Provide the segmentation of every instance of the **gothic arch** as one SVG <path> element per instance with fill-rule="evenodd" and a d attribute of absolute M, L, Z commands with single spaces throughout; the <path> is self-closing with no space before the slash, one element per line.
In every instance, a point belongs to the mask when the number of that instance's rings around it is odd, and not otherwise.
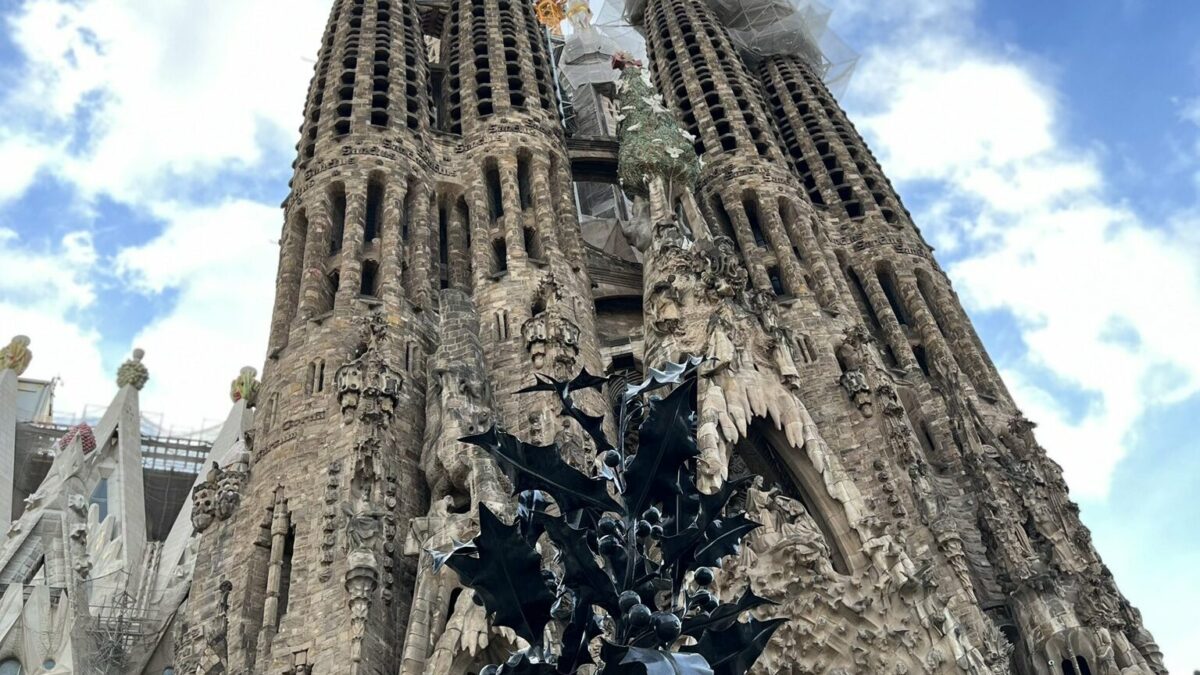
<path fill-rule="evenodd" d="M 802 449 L 792 447 L 785 436 L 766 420 L 759 418 L 752 423 L 746 436 L 736 445 L 734 455 L 743 462 L 731 461 L 730 478 L 736 478 L 740 473 L 751 472 L 762 476 L 768 487 L 778 486 L 786 495 L 800 501 L 821 529 L 832 554 L 834 568 L 838 573 L 849 575 L 865 569 L 869 563 L 862 552 L 861 540 L 848 521 L 843 506 L 829 495 L 824 486 L 824 479 Z"/>

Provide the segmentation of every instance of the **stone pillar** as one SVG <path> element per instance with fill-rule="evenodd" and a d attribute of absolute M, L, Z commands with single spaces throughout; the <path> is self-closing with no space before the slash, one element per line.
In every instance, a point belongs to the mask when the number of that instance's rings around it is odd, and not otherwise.
<path fill-rule="evenodd" d="M 273 640 L 279 619 L 279 609 L 285 546 L 290 524 L 290 515 L 287 509 L 287 501 L 282 487 L 277 487 L 275 493 L 275 499 L 270 528 L 271 541 L 266 594 L 263 610 L 263 617 L 258 644 L 259 655 L 256 661 L 260 665 L 269 663 Z"/>
<path fill-rule="evenodd" d="M 530 169 L 530 187 L 532 194 L 535 221 L 537 230 L 540 237 L 545 260 L 555 259 L 562 255 L 562 247 L 560 243 L 560 221 L 553 212 L 553 198 L 551 194 L 551 179 L 548 166 L 544 164 L 535 162 Z"/>
<path fill-rule="evenodd" d="M 381 296 L 386 306 L 397 307 L 404 294 L 402 269 L 404 258 L 404 244 L 402 232 L 404 202 L 407 192 L 407 182 L 399 180 L 389 180 L 385 186 L 383 200 L 383 222 L 380 234 L 380 278 Z"/>
<path fill-rule="evenodd" d="M 913 353 L 907 337 L 894 314 L 884 291 L 875 273 L 864 274 L 862 269 L 856 268 L 855 270 L 863 284 L 871 307 L 882 329 L 885 339 L 892 350 L 899 366 L 907 371 L 919 367 Z"/>
<path fill-rule="evenodd" d="M 291 326 L 297 314 L 301 279 L 308 226 L 307 221 L 303 216 L 303 209 L 293 206 L 289 211 L 280 247 L 280 258 L 269 346 L 269 351 L 276 352 L 286 346 Z"/>
<path fill-rule="evenodd" d="M 418 306 L 428 308 L 431 302 L 430 293 L 433 278 L 432 269 L 433 263 L 429 237 L 431 191 L 428 185 L 419 185 L 416 189 L 416 193 L 411 200 L 412 206 L 409 223 L 408 266 L 410 273 L 411 286 L 408 290 L 409 299 Z"/>
<path fill-rule="evenodd" d="M 723 196 L 719 196 L 732 223 L 735 236 L 744 261 L 747 266 L 752 285 L 758 290 L 770 290 L 771 286 L 769 278 L 761 261 L 761 256 L 755 254 L 760 252 L 760 248 L 756 242 L 752 233 L 748 218 L 740 202 L 731 202 Z"/>
<path fill-rule="evenodd" d="M 508 254 L 510 259 L 527 258 L 529 253 L 525 250 L 523 227 L 525 219 L 520 199 L 517 166 L 515 161 L 509 158 L 504 158 L 497 161 L 500 175 L 501 191 L 504 214 L 503 222 Z"/>
<path fill-rule="evenodd" d="M 807 289 L 807 285 L 804 280 L 803 271 L 793 250 L 791 241 L 785 230 L 779 213 L 774 203 L 766 203 L 760 199 L 758 207 L 762 225 L 767 238 L 774 250 L 783 283 L 787 292 L 791 295 L 796 296 L 802 295 Z"/>
<path fill-rule="evenodd" d="M 349 307 L 353 300 L 359 296 L 361 288 L 362 264 L 361 256 L 364 244 L 363 240 L 365 229 L 367 190 L 366 183 L 355 183 L 346 185 L 346 209 L 343 245 L 340 255 L 340 284 L 336 295 L 335 306 Z"/>
<path fill-rule="evenodd" d="M 14 478 L 18 376 L 14 370 L 6 368 L 0 372 L 0 526 L 7 528 L 12 519 L 13 481 Z"/>
<path fill-rule="evenodd" d="M 325 292 L 326 263 L 329 253 L 328 239 L 331 226 L 329 204 L 326 194 L 310 200 L 308 208 L 309 233 L 305 243 L 304 259 L 301 283 L 301 318 L 310 319 L 318 313 L 322 296 Z"/>

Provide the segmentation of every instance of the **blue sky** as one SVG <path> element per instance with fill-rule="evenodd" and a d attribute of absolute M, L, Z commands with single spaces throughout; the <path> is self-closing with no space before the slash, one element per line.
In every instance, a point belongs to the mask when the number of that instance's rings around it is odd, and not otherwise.
<path fill-rule="evenodd" d="M 932 243 L 1019 403 L 1039 425 L 1039 438 L 1063 467 L 1099 546 L 1125 592 L 1142 608 L 1175 673 L 1200 668 L 1200 527 L 1200 443 L 1189 422 L 1200 417 L 1200 47 L 1200 4 L 1190 0 L 830 0 L 834 29 L 862 54 L 843 101 Z M 279 221 L 304 95 L 329 0 L 10 0 L 0 4 L 0 331 L 32 335 L 35 358 L 28 376 L 62 378 L 57 406 L 65 413 L 105 403 L 113 393 L 112 374 L 133 346 L 143 346 L 152 376 L 142 406 L 179 430 L 210 425 L 226 412 L 228 384 L 240 366 L 262 361 L 273 288 Z"/>

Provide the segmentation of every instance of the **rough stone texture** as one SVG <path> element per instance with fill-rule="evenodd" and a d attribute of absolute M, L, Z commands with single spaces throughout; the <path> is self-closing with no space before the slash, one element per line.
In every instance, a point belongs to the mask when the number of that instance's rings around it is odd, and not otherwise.
<path fill-rule="evenodd" d="M 654 162 L 637 166 L 635 196 L 647 202 L 628 231 L 640 258 L 586 245 L 573 199 L 571 173 L 617 182 L 617 160 L 604 164 L 603 143 L 570 146 L 564 137 L 548 42 L 530 3 L 513 0 L 336 0 L 319 53 L 283 225 L 275 310 L 247 471 L 237 478 L 241 499 L 219 518 L 221 474 L 203 481 L 192 516 L 203 522 L 190 597 L 176 625 L 178 673 L 469 673 L 503 654 L 512 637 L 492 631 L 455 579 L 433 572 L 426 549 L 470 537 L 477 503 L 507 504 L 507 484 L 490 461 L 456 439 L 493 422 L 534 443 L 559 442 L 570 461 L 586 467 L 590 450 L 547 394 L 514 395 L 539 373 L 563 377 L 584 368 L 627 382 L 643 369 L 689 353 L 709 356 L 699 394 L 705 489 L 749 472 L 765 479 L 740 499 L 766 526 L 726 568 L 726 579 L 747 579 L 792 619 L 766 650 L 759 673 L 1162 673 L 1161 654 L 1097 555 L 1061 478 L 1011 399 L 940 268 L 870 152 L 807 62 L 784 55 L 745 64 L 705 1 L 648 0 L 643 13 L 651 77 L 667 104 L 645 102 L 646 86 L 636 86 L 645 119 L 686 131 L 702 161 L 696 184 L 650 175 Z M 607 397 L 591 391 L 582 405 L 603 414 Z M 572 167 L 571 146 L 592 153 Z"/>

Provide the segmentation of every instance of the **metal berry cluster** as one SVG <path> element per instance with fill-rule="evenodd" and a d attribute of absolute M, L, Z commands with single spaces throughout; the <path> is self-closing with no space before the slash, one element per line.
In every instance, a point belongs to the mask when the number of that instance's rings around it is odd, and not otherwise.
<path fill-rule="evenodd" d="M 567 383 L 544 377 L 526 391 L 555 392 L 564 410 L 593 440 L 600 459 L 590 476 L 565 462 L 558 447 L 530 445 L 496 428 L 461 440 L 484 448 L 506 472 L 518 498 L 515 522 L 506 524 L 484 504 L 479 505 L 480 533 L 474 540 L 435 555 L 435 565 L 450 567 L 483 605 L 493 625 L 510 628 L 529 645 L 502 664 L 486 666 L 479 675 L 569 675 L 590 664 L 600 675 L 743 675 L 752 666 L 783 619 L 760 620 L 744 615 L 768 602 L 746 589 L 737 602 L 723 603 L 709 588 L 722 558 L 737 553 L 742 538 L 758 526 L 742 513 L 727 515 L 724 507 L 745 481 L 727 482 L 717 494 L 704 495 L 695 486 L 695 404 L 699 358 L 653 371 L 642 384 L 626 386 L 618 415 L 620 445 L 609 443 L 602 430 L 603 418 L 578 409 L 571 397 L 575 391 L 600 388 L 607 380 L 584 372 Z M 552 543 L 556 556 L 546 567 L 535 546 L 544 535 Z M 627 429 L 633 419 L 642 419 L 636 449 L 626 447 Z"/>

